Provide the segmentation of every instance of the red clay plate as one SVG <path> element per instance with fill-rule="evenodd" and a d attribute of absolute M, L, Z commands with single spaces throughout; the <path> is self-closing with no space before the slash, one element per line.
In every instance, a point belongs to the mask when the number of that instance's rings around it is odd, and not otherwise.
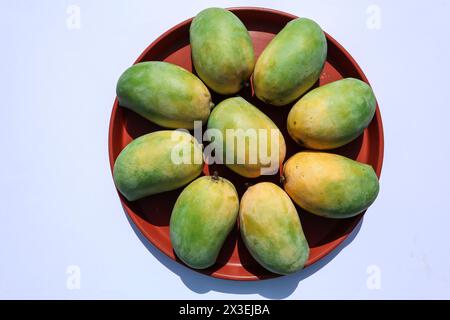
<path fill-rule="evenodd" d="M 169 237 L 169 219 L 174 203 L 182 189 L 152 196 L 133 202 L 129 202 L 119 194 L 121 202 L 126 213 L 150 242 L 171 258 L 182 263 L 175 255 Z M 249 254 L 239 235 L 238 226 L 236 226 L 227 239 L 214 266 L 199 272 L 219 278 L 235 280 L 257 280 L 271 278 L 279 276 L 262 268 Z M 327 219 L 315 216 L 297 207 L 306 236 L 311 249 L 307 265 L 311 265 L 329 253 L 344 241 L 362 218 L 362 214 L 352 218 L 340 220 Z M 152 60 L 160 60 L 173 63 L 192 71 L 191 55 L 189 41 L 189 28 L 192 18 L 173 27 L 158 38 L 142 53 L 135 63 Z M 291 20 L 298 17 L 287 13 L 263 8 L 231 8 L 230 10 L 240 18 L 250 32 L 253 42 L 257 57 L 273 37 Z M 120 107 L 116 98 L 112 111 L 109 130 L 109 156 L 111 169 L 120 151 L 133 139 L 150 132 L 162 129 L 129 110 Z M 380 177 L 383 158 L 383 130 L 380 112 L 377 105 L 376 115 L 370 125 L 359 138 L 347 145 L 332 151 L 371 165 Z M 316 87 L 345 77 L 353 77 L 368 82 L 361 69 L 346 50 L 335 40 L 327 34 L 328 48 L 327 62 Z M 292 141 L 286 130 L 286 118 L 291 106 L 277 107 L 266 105 L 253 96 L 251 86 L 238 93 L 266 113 L 282 131 L 287 144 L 287 158 L 302 149 Z M 205 168 L 204 173 L 208 174 L 213 169 L 218 171 L 220 176 L 225 177 L 233 182 L 241 196 L 246 188 L 246 183 L 253 184 L 260 181 L 270 181 L 279 184 L 279 176 L 266 176 L 256 179 L 246 179 L 235 174 L 224 166 L 215 165 L 214 168 Z M 213 94 L 213 100 L 217 105 L 224 97 Z"/>

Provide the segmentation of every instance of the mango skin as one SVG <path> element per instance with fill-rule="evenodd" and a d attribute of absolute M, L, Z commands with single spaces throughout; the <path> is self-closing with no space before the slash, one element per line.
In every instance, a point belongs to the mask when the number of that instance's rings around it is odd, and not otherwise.
<path fill-rule="evenodd" d="M 192 58 L 195 69 L 200 78 L 205 82 L 207 86 L 217 93 L 225 95 L 237 93 L 249 79 L 253 71 L 255 63 L 254 51 L 251 38 L 244 24 L 231 12 L 227 10 L 219 8 L 209 8 L 200 12 L 193 20 L 190 27 L 190 42 L 192 50 Z"/>
<path fill-rule="evenodd" d="M 176 131 L 168 130 L 163 130 L 150 133 L 142 136 L 134 140 L 123 149 L 117 158 L 114 165 L 113 172 L 114 180 L 117 188 L 130 202 L 147 196 L 167 191 L 173 190 L 185 185 L 200 175 L 203 166 L 202 149 L 194 137 L 187 133 L 183 132 L 177 132 L 177 138 L 172 140 L 172 134 Z M 191 154 L 191 164 L 175 164 L 171 159 L 172 150 L 177 146 L 181 147 L 186 146 L 186 150 L 190 150 Z M 194 158 L 196 154 L 201 156 Z"/>
<path fill-rule="evenodd" d="M 376 105 L 376 100 L 372 90 L 369 85 L 360 80 L 352 78 L 348 78 L 333 82 L 317 88 L 309 92 L 298 101 L 293 107 L 289 113 L 287 121 L 288 133 L 296 142 L 309 148 L 323 150 L 336 148 L 351 142 L 363 133 L 364 129 L 368 127 L 375 113 Z"/>
<path fill-rule="evenodd" d="M 379 182 L 373 168 L 369 165 L 358 162 L 339 155 L 320 152 L 300 152 L 288 159 L 284 166 L 284 188 L 289 195 L 299 206 L 316 215 L 331 218 L 346 218 L 355 216 L 369 207 L 375 200 L 379 191 Z"/>
<path fill-rule="evenodd" d="M 241 129 L 245 131 L 249 129 L 266 129 L 268 134 L 267 139 L 268 144 L 267 151 L 270 157 L 271 137 L 271 130 L 278 130 L 279 139 L 278 143 L 279 159 L 279 163 L 283 163 L 286 153 L 286 146 L 284 138 L 281 132 L 271 119 L 254 106 L 241 97 L 235 97 L 224 100 L 215 107 L 212 112 L 208 121 L 207 128 L 220 130 L 223 139 L 218 144 L 222 143 L 223 149 L 223 161 L 230 169 L 242 176 L 250 178 L 260 177 L 262 168 L 271 166 L 262 164 L 259 156 L 254 164 L 250 163 L 250 154 L 249 139 L 245 139 L 245 159 L 241 159 L 242 163 L 238 163 L 237 146 L 236 138 L 234 139 L 235 143 L 235 150 L 227 149 L 226 129 L 233 129 L 237 130 Z M 234 154 L 232 156 L 235 160 L 233 164 L 226 163 L 227 154 L 231 154 L 234 150 Z M 259 140 L 259 135 L 257 139 L 258 147 L 257 151 L 259 155 Z"/>
<path fill-rule="evenodd" d="M 195 180 L 184 189 L 178 198 L 173 209 L 170 222 L 170 236 L 173 247 L 177 255 L 184 263 L 193 268 L 198 269 L 204 269 L 214 264 L 222 246 L 226 238 L 236 223 L 239 207 L 238 195 L 235 188 L 231 182 L 223 178 L 207 176 L 203 176 Z"/>
<path fill-rule="evenodd" d="M 304 18 L 299 18 L 289 22 L 272 40 L 264 50 L 256 62 L 253 78 L 254 89 L 257 97 L 264 102 L 277 106 L 282 106 L 294 101 L 307 91 L 319 78 L 322 70 L 324 66 L 327 54 L 327 43 L 325 35 L 318 24 L 311 20 Z"/>
<path fill-rule="evenodd" d="M 240 228 L 242 237 L 246 246 L 254 258 L 264 267 L 270 271 L 279 274 L 289 274 L 297 271 L 303 268 L 309 256 L 309 247 L 303 232 L 299 217 L 295 207 L 288 195 L 279 187 L 273 183 L 263 182 L 255 185 L 247 189 L 241 200 L 239 214 Z"/>
<path fill-rule="evenodd" d="M 117 83 L 116 92 L 120 105 L 134 111 L 146 119 L 166 128 L 181 128 L 190 129 L 194 128 L 194 120 L 200 121 L 204 124 L 207 120 L 213 105 L 210 94 L 207 88 L 200 79 L 183 68 L 173 64 L 157 61 L 149 61 L 136 64 L 129 68 L 122 74 Z"/>

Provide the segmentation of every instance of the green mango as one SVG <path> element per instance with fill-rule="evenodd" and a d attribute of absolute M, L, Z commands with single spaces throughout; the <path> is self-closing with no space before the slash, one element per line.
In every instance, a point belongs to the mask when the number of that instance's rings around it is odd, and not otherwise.
<path fill-rule="evenodd" d="M 256 96 L 261 100 L 267 103 L 277 106 L 282 106 L 294 101 L 307 91 L 319 78 L 322 70 L 324 66 L 327 54 L 327 44 L 325 35 L 318 24 L 311 20 L 304 18 L 299 18 L 289 22 L 272 40 L 264 50 L 256 62 L 253 78 L 253 83 Z"/>
<path fill-rule="evenodd" d="M 189 266 L 196 269 L 204 269 L 214 264 L 222 246 L 226 238 L 236 223 L 239 207 L 239 202 L 236 190 L 232 183 L 226 179 L 214 176 L 203 176 L 190 183 L 182 192 L 179 196 L 173 209 L 170 221 L 170 239 L 175 252 L 180 259 Z"/>
<path fill-rule="evenodd" d="M 370 165 L 364 164 L 339 155 L 329 153 L 304 151 L 296 154 L 287 160 L 284 166 L 284 189 L 299 206 L 316 215 L 331 218 L 346 218 L 354 216 L 367 209 L 375 200 L 379 191 L 379 184 L 377 176 Z"/>
<path fill-rule="evenodd" d="M 116 90 L 118 99 L 120 105 L 134 111 L 143 117 L 165 128 L 181 128 L 190 129 L 194 128 L 194 121 L 201 121 L 206 124 L 211 109 L 214 105 L 211 100 L 211 96 L 207 88 L 200 79 L 183 68 L 173 64 L 157 61 L 149 61 L 136 64 L 126 70 L 121 76 L 117 84 Z"/>
<path fill-rule="evenodd" d="M 195 69 L 200 78 L 204 81 L 209 88 L 220 94 L 233 94 L 239 91 L 249 79 L 253 71 L 255 61 L 253 45 L 251 38 L 246 28 L 236 15 L 227 10 L 219 8 L 209 8 L 200 12 L 193 20 L 190 27 L 190 41 L 192 52 L 192 58 Z"/>
<path fill-rule="evenodd" d="M 178 131 L 166 130 L 149 133 L 134 140 L 123 149 L 117 158 L 114 165 L 113 174 L 115 183 L 118 189 L 130 202 L 147 196 L 167 191 L 173 190 L 185 185 L 200 175 L 203 167 L 202 147 L 198 143 L 196 139 L 188 133 Z"/>
<path fill-rule="evenodd" d="M 297 271 L 303 268 L 309 256 L 309 247 L 303 232 L 299 217 L 295 207 L 288 195 L 279 187 L 272 183 L 266 182 L 262 182 L 248 188 L 241 200 L 239 213 L 240 231 L 245 244 L 253 257 L 264 267 L 270 271 L 279 274 L 289 274 Z"/>
<path fill-rule="evenodd" d="M 364 130 L 370 123 L 375 113 L 376 105 L 376 100 L 371 88 L 363 81 L 351 78 L 347 78 L 333 82 L 317 88 L 309 92 L 298 101 L 289 112 L 287 123 L 287 127 L 290 135 L 296 142 L 309 148 L 323 150 L 337 148 L 350 142 L 362 134 Z"/>
<path fill-rule="evenodd" d="M 221 146 L 223 153 L 222 161 L 233 171 L 245 177 L 253 178 L 278 172 L 279 164 L 283 162 L 286 152 L 286 147 L 284 138 L 277 126 L 273 123 L 271 119 L 250 103 L 240 97 L 235 97 L 224 100 L 214 108 L 209 118 L 207 126 L 208 130 L 218 130 L 221 134 L 213 140 L 216 144 Z M 272 157 L 272 150 L 278 153 L 278 160 L 274 163 L 263 158 L 267 154 L 268 159 Z M 272 133 L 278 134 L 278 141 L 272 141 Z M 275 153 L 273 158 L 277 158 Z"/>

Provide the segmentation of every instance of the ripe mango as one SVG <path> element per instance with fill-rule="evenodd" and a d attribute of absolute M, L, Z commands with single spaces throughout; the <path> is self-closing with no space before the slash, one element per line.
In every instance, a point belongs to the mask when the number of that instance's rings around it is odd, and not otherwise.
<path fill-rule="evenodd" d="M 279 168 L 279 164 L 283 162 L 286 152 L 286 147 L 283 135 L 271 119 L 254 106 L 241 97 L 235 97 L 224 100 L 214 108 L 209 118 L 207 127 L 209 131 L 215 129 L 221 133 L 220 136 L 213 139 L 217 144 L 222 146 L 223 158 L 224 163 L 233 171 L 245 177 L 253 178 L 265 174 L 275 174 Z M 279 139 L 274 140 L 272 136 Z"/>
<path fill-rule="evenodd" d="M 115 183 L 118 189 L 128 200 L 133 201 L 154 194 L 176 189 L 188 183 L 200 175 L 203 166 L 202 149 L 194 137 L 187 133 L 183 132 L 168 130 L 163 130 L 150 133 L 142 136 L 134 140 L 123 149 L 117 158 L 114 165 L 113 174 Z M 181 158 L 176 158 L 173 162 L 173 151 Z M 181 162 L 184 158 L 187 161 Z"/>
<path fill-rule="evenodd" d="M 360 80 L 352 78 L 347 78 L 324 85 L 309 92 L 298 101 L 289 112 L 287 123 L 288 131 L 290 135 L 296 142 L 309 148 L 323 150 L 337 148 L 350 142 L 362 134 L 364 130 L 370 123 L 375 113 L 376 105 L 375 97 L 370 86 Z"/>
<path fill-rule="evenodd" d="M 264 50 L 256 62 L 253 79 L 255 93 L 258 98 L 267 103 L 277 106 L 285 105 L 297 99 L 303 94 L 318 80 L 326 59 L 327 53 L 327 44 L 325 35 L 318 24 L 311 20 L 304 18 L 299 18 L 289 22 L 272 40 Z"/>
<path fill-rule="evenodd" d="M 287 160 L 284 166 L 284 189 L 297 204 L 306 210 L 317 215 L 330 218 L 347 218 L 357 215 L 369 207 L 376 199 L 379 189 L 378 179 L 371 165 L 364 164 L 339 155 L 327 153 L 306 151 L 297 153 Z"/>
<path fill-rule="evenodd" d="M 213 104 L 211 100 L 211 96 L 207 88 L 200 79 L 183 68 L 173 64 L 157 61 L 149 61 L 136 64 L 126 70 L 121 76 L 117 84 L 116 90 L 119 103 L 122 106 L 132 110 L 147 119 L 163 127 L 170 128 L 181 128 L 190 129 L 194 128 L 194 121 L 199 121 L 206 122 Z"/>
<path fill-rule="evenodd" d="M 174 249 L 177 255 L 181 260 L 192 268 L 201 269 L 206 268 L 214 264 L 222 246 L 226 238 L 232 229 L 236 222 L 239 208 L 239 202 L 237 193 L 235 188 L 231 182 L 223 178 L 214 176 L 203 176 L 190 183 L 182 192 L 178 198 L 173 209 L 170 221 L 170 238 Z"/>
<path fill-rule="evenodd" d="M 195 69 L 200 78 L 204 81 L 209 88 L 220 94 L 233 94 L 238 92 L 249 79 L 253 71 L 255 61 L 253 45 L 249 34 L 246 28 L 239 18 L 229 11 L 221 8 L 209 8 L 200 12 L 193 20 L 190 27 L 190 41 L 192 52 L 192 58 Z"/>
<path fill-rule="evenodd" d="M 280 274 L 287 274 L 295 272 L 302 269 L 309 256 L 309 247 L 303 232 L 299 217 L 295 207 L 288 195 L 279 187 L 272 183 L 266 182 L 262 182 L 248 188 L 241 200 L 239 214 L 240 228 L 242 237 L 246 246 L 254 258 L 264 267 L 270 271 Z"/>

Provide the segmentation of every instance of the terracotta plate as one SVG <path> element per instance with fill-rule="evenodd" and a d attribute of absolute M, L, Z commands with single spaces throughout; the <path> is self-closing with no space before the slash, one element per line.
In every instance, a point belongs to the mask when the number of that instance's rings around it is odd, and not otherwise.
<path fill-rule="evenodd" d="M 182 189 L 153 196 L 134 202 L 129 202 L 119 194 L 120 199 L 125 211 L 147 239 L 168 256 L 180 262 L 174 254 L 169 237 L 169 221 L 172 207 Z M 238 280 L 256 280 L 278 276 L 265 270 L 250 256 L 239 235 L 237 225 L 226 241 L 214 266 L 200 272 L 219 278 Z M 298 208 L 302 224 L 311 249 L 308 265 L 313 264 L 336 248 L 350 233 L 361 219 L 362 215 L 350 219 L 334 220 L 317 217 Z M 149 46 L 136 61 L 161 60 L 173 63 L 192 71 L 192 67 L 189 40 L 189 28 L 192 18 L 177 25 L 162 35 Z M 250 32 L 257 57 L 268 43 L 288 22 L 297 17 L 290 14 L 264 8 L 230 8 L 241 19 Z M 116 98 L 112 112 L 109 131 L 109 156 L 111 168 L 120 151 L 133 139 L 150 132 L 162 129 L 128 110 L 119 106 Z M 383 132 L 380 112 L 377 106 L 376 115 L 368 128 L 361 137 L 346 146 L 332 151 L 372 165 L 379 177 L 382 168 L 383 152 Z M 346 77 L 354 77 L 368 82 L 362 71 L 346 50 L 327 34 L 328 48 L 327 61 L 317 86 Z M 266 105 L 252 96 L 251 86 L 242 90 L 239 94 L 266 113 L 282 131 L 287 144 L 287 158 L 302 149 L 295 144 L 286 132 L 286 118 L 291 106 L 277 107 Z M 271 181 L 279 184 L 279 176 L 265 177 L 257 179 L 246 179 L 235 174 L 223 166 L 216 165 L 212 168 L 205 168 L 204 175 L 214 169 L 234 183 L 240 195 L 244 192 L 248 183 L 253 184 L 260 181 Z M 213 100 L 217 105 L 224 97 L 213 94 Z"/>

